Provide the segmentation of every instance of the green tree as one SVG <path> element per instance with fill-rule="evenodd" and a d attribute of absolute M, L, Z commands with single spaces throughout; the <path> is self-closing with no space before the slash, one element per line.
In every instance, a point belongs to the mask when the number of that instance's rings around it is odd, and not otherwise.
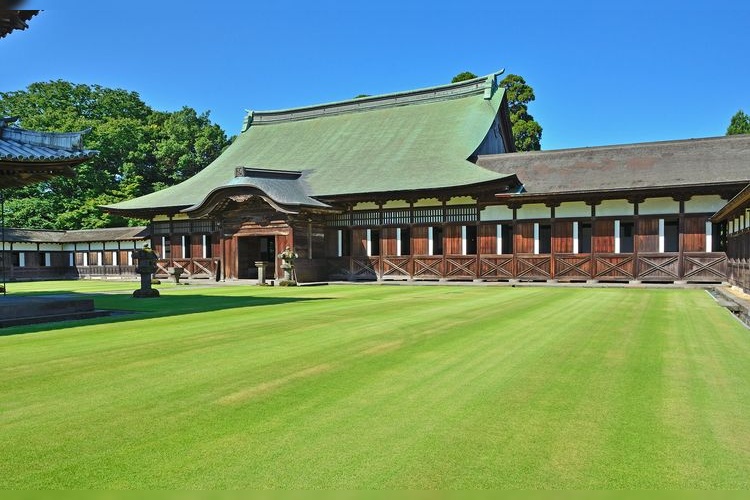
<path fill-rule="evenodd" d="M 462 72 L 453 77 L 453 78 L 450 83 L 457 83 L 459 82 L 473 79 L 478 77 L 474 73 L 468 72 Z"/>
<path fill-rule="evenodd" d="M 533 151 L 541 149 L 542 127 L 528 111 L 528 103 L 535 100 L 533 88 L 526 83 L 523 77 L 513 74 L 509 74 L 499 83 L 506 91 L 515 146 L 517 151 Z"/>
<path fill-rule="evenodd" d="M 0 93 L 0 116 L 19 116 L 24 128 L 43 131 L 75 131 L 91 129 L 84 139 L 85 148 L 99 150 L 97 156 L 76 168 L 76 178 L 55 178 L 47 182 L 8 191 L 6 195 L 8 201 L 6 218 L 8 226 L 59 229 L 75 229 L 117 226 L 142 222 L 104 214 L 98 206 L 146 194 L 181 181 L 196 173 L 219 155 L 229 142 L 219 126 L 211 123 L 208 112 L 201 114 L 187 107 L 175 112 L 158 112 L 145 104 L 137 93 L 94 85 L 84 85 L 58 80 L 30 84 L 26 90 Z"/>
<path fill-rule="evenodd" d="M 729 127 L 727 129 L 726 135 L 746 134 L 750 134 L 750 117 L 740 109 L 731 119 Z"/>
<path fill-rule="evenodd" d="M 526 83 L 523 77 L 513 74 L 508 74 L 499 84 L 506 90 L 515 149 L 519 151 L 532 151 L 541 149 L 542 127 L 528 111 L 528 103 L 535 100 L 533 88 Z M 473 79 L 478 76 L 471 72 L 462 72 L 453 77 L 452 83 Z"/>

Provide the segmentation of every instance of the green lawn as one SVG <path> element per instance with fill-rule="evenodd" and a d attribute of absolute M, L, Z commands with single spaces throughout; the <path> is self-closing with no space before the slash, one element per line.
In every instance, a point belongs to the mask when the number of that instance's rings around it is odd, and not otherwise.
<path fill-rule="evenodd" d="M 0 488 L 447 488 L 750 488 L 750 333 L 703 290 L 594 289 L 445 286 L 332 286 L 296 288 L 161 286 L 161 299 L 131 299 L 135 283 L 56 282 L 9 285 L 11 292 L 67 291 L 95 295 L 98 306 L 137 312 L 98 320 L 0 329 Z"/>

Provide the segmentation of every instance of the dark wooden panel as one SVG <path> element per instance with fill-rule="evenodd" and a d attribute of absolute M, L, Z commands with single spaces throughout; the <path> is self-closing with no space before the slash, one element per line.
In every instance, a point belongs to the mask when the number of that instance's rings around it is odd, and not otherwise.
<path fill-rule="evenodd" d="M 573 253 L 573 223 L 570 221 L 557 221 L 553 224 L 552 231 L 552 253 Z"/>
<path fill-rule="evenodd" d="M 478 250 L 480 254 L 487 255 L 497 254 L 497 224 L 481 224 L 478 229 Z"/>
<path fill-rule="evenodd" d="M 396 256 L 397 254 L 397 229 L 393 227 L 386 227 L 381 229 L 381 255 Z"/>
<path fill-rule="evenodd" d="M 359 257 L 367 255 L 367 234 L 366 229 L 357 228 L 352 230 L 352 256 Z"/>
<path fill-rule="evenodd" d="M 428 226 L 414 226 L 411 231 L 411 237 L 412 255 L 427 255 L 429 247 L 428 244 Z"/>
<path fill-rule="evenodd" d="M 650 217 L 640 217 L 636 229 L 636 247 L 639 252 L 658 252 L 659 246 L 659 241 L 658 237 L 659 233 L 658 227 L 659 225 L 659 219 Z"/>
<path fill-rule="evenodd" d="M 706 237 L 705 233 L 707 216 L 685 216 L 683 222 L 683 228 L 681 238 L 681 247 L 684 252 L 704 252 L 706 249 Z"/>
<path fill-rule="evenodd" d="M 325 230 L 325 253 L 326 257 L 338 257 L 338 229 L 329 228 Z"/>
<path fill-rule="evenodd" d="M 614 220 L 596 220 L 593 229 L 593 252 L 598 253 L 609 253 L 614 252 Z"/>
<path fill-rule="evenodd" d="M 462 227 L 459 225 L 446 225 L 444 228 L 444 253 L 447 255 L 460 255 L 462 252 Z"/>
<path fill-rule="evenodd" d="M 534 249 L 534 226 L 533 222 L 521 222 L 517 223 L 514 235 L 514 248 L 516 253 L 533 253 Z"/>
<path fill-rule="evenodd" d="M 203 258 L 203 239 L 204 233 L 191 235 L 191 256 L 194 258 Z M 210 236 L 206 234 L 206 237 L 210 240 Z"/>
<path fill-rule="evenodd" d="M 222 254 L 222 238 L 220 232 L 214 232 L 211 236 L 211 247 L 212 245 L 211 254 L 212 257 L 220 257 Z"/>

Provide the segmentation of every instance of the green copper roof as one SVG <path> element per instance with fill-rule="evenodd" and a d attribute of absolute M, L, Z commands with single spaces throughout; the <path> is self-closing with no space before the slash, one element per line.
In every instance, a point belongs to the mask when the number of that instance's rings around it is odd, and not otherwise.
<path fill-rule="evenodd" d="M 176 186 L 138 198 L 107 207 L 120 211 L 151 210 L 161 207 L 185 207 L 199 205 L 211 191 L 230 184 L 238 167 L 302 172 L 302 181 L 310 197 L 326 197 L 338 195 L 441 188 L 468 185 L 501 179 L 510 175 L 490 171 L 467 161 L 480 145 L 492 126 L 502 102 L 504 90 L 497 87 L 495 75 L 444 86 L 288 110 L 252 113 L 246 118 L 245 129 L 219 158 L 193 177 Z"/>

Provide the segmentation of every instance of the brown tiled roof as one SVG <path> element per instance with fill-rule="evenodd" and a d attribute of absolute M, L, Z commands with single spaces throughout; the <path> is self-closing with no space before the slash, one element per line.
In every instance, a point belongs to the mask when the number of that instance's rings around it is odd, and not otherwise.
<path fill-rule="evenodd" d="M 4 228 L 4 242 L 20 242 L 43 243 L 58 243 L 64 234 L 64 231 L 44 230 L 23 229 L 11 228 Z"/>
<path fill-rule="evenodd" d="M 69 243 L 115 241 L 124 241 L 139 240 L 147 238 L 150 234 L 147 227 L 143 226 L 136 227 L 108 228 L 85 230 L 72 230 L 64 231 L 5 228 L 5 242 L 11 242 L 52 243 Z"/>
<path fill-rule="evenodd" d="M 735 135 L 722 137 L 547 151 L 480 156 L 477 161 L 478 165 L 497 172 L 515 172 L 529 194 L 591 192 L 630 190 L 676 187 L 711 184 L 729 184 L 750 182 L 750 135 Z"/>

